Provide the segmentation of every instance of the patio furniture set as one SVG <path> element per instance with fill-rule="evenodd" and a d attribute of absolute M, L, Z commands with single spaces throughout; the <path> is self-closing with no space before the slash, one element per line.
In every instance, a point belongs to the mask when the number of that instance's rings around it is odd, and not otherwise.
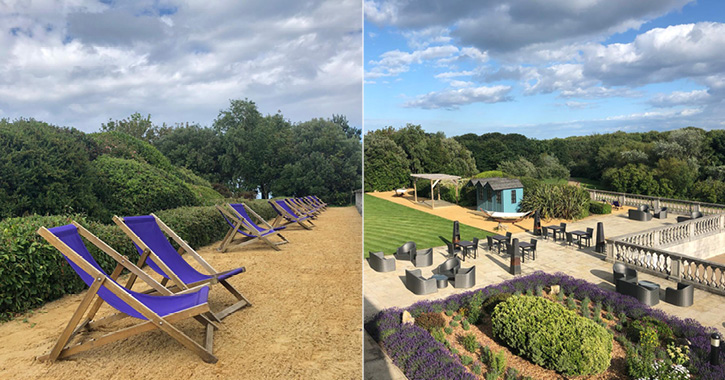
<path fill-rule="evenodd" d="M 405 285 L 413 294 L 423 295 L 437 292 L 439 288 L 446 288 L 450 282 L 456 288 L 470 288 L 475 286 L 475 267 L 461 268 L 461 260 L 454 254 L 433 271 L 433 275 L 429 278 L 424 278 L 421 269 L 405 269 Z M 396 270 L 396 260 L 410 260 L 416 268 L 432 266 L 433 262 L 433 249 L 429 248 L 418 252 L 415 242 L 406 243 L 397 249 L 392 258 L 385 258 L 383 252 L 369 252 L 369 263 L 372 269 L 378 272 L 389 272 Z M 478 239 L 475 239 L 475 246 L 468 246 L 468 250 L 475 252 L 478 244 Z M 450 252 L 455 250 L 452 243 L 448 243 Z M 465 253 L 461 256 L 465 257 Z"/>
<path fill-rule="evenodd" d="M 613 279 L 618 293 L 631 296 L 650 307 L 658 304 L 660 300 L 660 288 L 659 284 L 648 281 L 638 280 L 638 274 L 636 270 L 628 267 L 622 263 L 615 263 L 613 266 Z M 665 291 L 665 302 L 682 307 L 688 307 L 692 305 L 694 300 L 694 286 L 690 284 L 678 283 L 676 288 L 667 287 Z"/>
<path fill-rule="evenodd" d="M 508 255 L 511 249 L 512 239 L 512 235 L 509 231 L 506 235 L 499 235 L 487 236 L 488 247 L 489 251 L 493 251 L 494 247 L 496 248 L 499 255 L 501 254 L 501 248 L 505 246 L 504 255 Z M 536 259 L 537 241 L 536 239 L 531 239 L 530 242 L 521 241 L 518 244 L 521 256 L 523 262 L 527 256 L 534 260 Z"/>
<path fill-rule="evenodd" d="M 559 238 L 571 247 L 575 237 L 580 250 L 582 247 L 582 243 L 585 243 L 587 247 L 591 247 L 591 243 L 593 238 L 594 228 L 587 228 L 584 230 L 567 231 L 567 223 L 561 223 L 558 225 L 546 226 L 542 227 L 542 236 L 544 239 L 548 239 L 550 233 L 555 243 Z"/>
<path fill-rule="evenodd" d="M 668 214 L 667 207 L 652 208 L 648 205 L 643 204 L 639 206 L 635 209 L 628 210 L 628 215 L 629 219 L 633 220 L 642 221 L 650 221 L 653 217 L 659 219 L 666 219 Z"/>

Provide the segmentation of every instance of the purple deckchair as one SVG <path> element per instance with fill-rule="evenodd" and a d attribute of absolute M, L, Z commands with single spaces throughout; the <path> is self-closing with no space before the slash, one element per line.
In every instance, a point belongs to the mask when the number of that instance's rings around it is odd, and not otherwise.
<path fill-rule="evenodd" d="M 205 286 L 195 289 L 190 289 L 186 294 L 172 295 L 168 292 L 162 292 L 163 295 L 151 295 L 135 292 L 123 287 L 116 282 L 116 278 L 124 267 L 154 288 L 164 290 L 163 286 L 156 282 L 114 250 L 77 223 L 71 224 L 48 229 L 41 227 L 37 232 L 61 252 L 71 267 L 90 288 L 76 311 L 51 351 L 37 359 L 52 361 L 85 351 L 96 346 L 127 338 L 131 335 L 158 328 L 165 332 L 185 346 L 196 353 L 206 362 L 216 362 L 217 358 L 212 353 L 213 329 L 217 327 L 205 317 L 204 313 L 210 313 L 207 301 L 209 288 Z M 84 329 L 89 330 L 128 316 L 145 321 L 131 327 L 127 327 L 81 344 L 66 345 L 74 335 Z M 207 327 L 207 341 L 206 348 L 198 344 L 172 325 L 173 322 L 193 316 Z M 119 265 L 111 276 L 104 271 L 91 255 L 81 238 L 81 235 L 117 261 Z M 121 313 L 97 320 L 92 320 L 104 301 Z M 77 326 L 89 306 L 90 311 L 82 324 Z M 91 306 L 96 295 L 100 298 Z"/>
<path fill-rule="evenodd" d="M 203 283 L 221 283 L 238 301 L 234 304 L 219 312 L 214 313 L 215 317 L 220 320 L 245 306 L 252 304 L 226 280 L 230 277 L 245 272 L 245 268 L 241 267 L 223 272 L 218 272 L 184 241 L 159 219 L 155 214 L 142 216 L 134 216 L 121 218 L 114 216 L 113 220 L 132 240 L 140 256 L 139 266 L 145 263 L 156 272 L 164 277 L 163 285 L 169 280 L 181 290 Z M 190 255 L 207 271 L 212 274 L 205 274 L 198 271 L 193 267 L 181 256 L 182 250 Z M 166 236 L 164 230 L 181 248 L 178 252 L 171 244 Z"/>
<path fill-rule="evenodd" d="M 230 226 L 230 228 L 222 242 L 218 250 L 222 252 L 226 252 L 233 241 L 236 234 L 241 234 L 243 237 L 240 242 L 233 244 L 236 246 L 242 246 L 253 242 L 258 239 L 264 242 L 274 249 L 279 251 L 278 245 L 289 243 L 287 239 L 281 235 L 280 231 L 286 228 L 285 226 L 274 227 L 270 225 L 250 208 L 247 210 L 247 206 L 243 204 L 227 204 L 233 210 L 233 214 L 222 206 L 217 205 L 216 207 Z M 269 228 L 260 227 L 250 216 L 248 211 L 252 213 L 259 220 Z M 268 239 L 273 235 L 276 235 L 283 241 L 275 243 Z"/>
<path fill-rule="evenodd" d="M 292 223 L 297 223 L 302 227 L 309 230 L 314 225 L 310 219 L 310 217 L 305 215 L 303 216 L 298 215 L 295 211 L 291 209 L 287 203 L 283 200 L 270 200 L 269 203 L 278 214 L 272 224 L 273 226 L 286 225 Z M 283 225 L 282 223 L 283 219 L 287 221 Z M 304 223 L 308 223 L 312 226 L 309 226 Z"/>
<path fill-rule="evenodd" d="M 291 209 L 296 210 L 298 214 L 303 214 L 309 216 L 315 220 L 322 211 L 316 207 L 307 204 L 303 202 L 301 198 L 289 198 L 285 200 L 290 207 L 291 205 Z"/>

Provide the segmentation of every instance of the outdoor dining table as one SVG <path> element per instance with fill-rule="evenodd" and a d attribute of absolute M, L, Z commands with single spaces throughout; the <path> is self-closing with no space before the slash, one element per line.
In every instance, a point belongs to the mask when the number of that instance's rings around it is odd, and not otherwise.
<path fill-rule="evenodd" d="M 497 241 L 498 245 L 498 252 L 500 255 L 501 249 L 501 244 L 508 241 L 508 238 L 506 236 L 495 234 L 497 235 L 493 235 L 492 238 L 493 240 Z"/>
<path fill-rule="evenodd" d="M 557 233 L 562 232 L 563 232 L 563 227 L 557 225 L 553 225 L 551 226 L 547 226 L 546 228 L 552 231 L 553 240 L 556 241 L 557 239 Z M 563 234 L 562 237 L 563 239 Z"/>
<path fill-rule="evenodd" d="M 475 248 L 474 242 L 470 241 L 459 241 L 457 244 L 463 249 L 462 258 L 463 262 L 465 259 L 466 255 L 468 255 L 470 249 L 471 250 Z M 476 258 L 474 255 L 474 259 Z"/>
<path fill-rule="evenodd" d="M 571 233 L 572 235 L 577 237 L 579 250 L 580 248 L 581 250 L 581 241 L 583 236 L 587 236 L 587 233 L 584 231 L 579 230 L 575 231 L 572 231 Z"/>

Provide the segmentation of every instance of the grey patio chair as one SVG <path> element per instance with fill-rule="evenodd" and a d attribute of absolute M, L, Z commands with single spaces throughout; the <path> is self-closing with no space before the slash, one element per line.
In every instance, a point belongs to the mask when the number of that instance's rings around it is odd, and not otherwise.
<path fill-rule="evenodd" d="M 492 236 L 488 235 L 487 238 L 488 250 L 491 251 L 493 250 L 494 246 L 498 246 L 499 242 L 493 240 Z"/>
<path fill-rule="evenodd" d="M 638 280 L 638 274 L 636 270 L 629 268 L 624 264 L 620 262 L 613 264 L 613 281 L 616 285 L 617 279 L 633 279 Z"/>
<path fill-rule="evenodd" d="M 507 232 L 505 236 L 506 236 L 508 244 L 509 243 L 511 243 L 512 235 L 512 233 L 511 232 Z"/>
<path fill-rule="evenodd" d="M 433 251 L 432 247 L 422 251 L 416 251 L 415 255 L 413 256 L 411 260 L 415 267 L 424 267 L 431 266 L 433 262 Z"/>
<path fill-rule="evenodd" d="M 534 260 L 536 259 L 537 240 L 532 238 L 530 241 L 531 246 L 525 247 L 521 247 L 522 258 L 523 258 L 527 255 L 529 255 L 533 261 Z"/>
<path fill-rule="evenodd" d="M 544 240 L 548 239 L 548 234 L 549 232 L 548 227 L 544 226 L 542 226 L 542 236 Z"/>
<path fill-rule="evenodd" d="M 694 300 L 694 286 L 691 284 L 678 283 L 676 289 L 669 287 L 666 288 L 665 293 L 665 301 L 674 305 L 682 307 L 688 307 L 692 305 Z"/>
<path fill-rule="evenodd" d="M 435 293 L 438 289 L 436 280 L 433 278 L 427 279 L 421 276 L 421 269 L 410 270 L 406 269 L 406 288 L 415 294 L 420 295 Z"/>
<path fill-rule="evenodd" d="M 571 232 L 565 232 L 567 246 L 571 246 L 573 242 L 573 236 Z"/>
<path fill-rule="evenodd" d="M 460 248 L 457 249 L 451 242 L 446 242 L 447 248 L 448 248 L 448 252 L 450 257 L 457 257 L 457 253 L 460 252 Z M 462 258 L 465 260 L 465 257 Z"/>
<path fill-rule="evenodd" d="M 457 272 L 461 265 L 461 261 L 457 258 L 454 257 L 447 260 L 438 267 L 438 274 L 447 276 L 450 280 L 454 280 Z"/>
<path fill-rule="evenodd" d="M 475 286 L 475 266 L 468 268 L 459 268 L 456 272 L 454 279 L 454 285 L 453 283 L 454 288 L 470 288 Z"/>
<path fill-rule="evenodd" d="M 653 210 L 653 214 L 654 218 L 661 219 L 666 219 L 667 217 L 667 207 L 660 207 L 662 208 L 657 208 Z"/>
<path fill-rule="evenodd" d="M 581 244 L 581 240 L 587 241 L 586 242 L 587 247 L 590 247 L 591 245 L 591 241 L 593 237 L 593 232 L 594 232 L 593 228 L 586 228 L 586 235 L 580 237 L 580 246 Z"/>
<path fill-rule="evenodd" d="M 700 212 L 698 211 L 694 211 L 688 216 L 679 216 L 677 217 L 677 221 L 678 223 L 694 219 L 700 218 L 704 215 Z"/>
<path fill-rule="evenodd" d="M 388 272 L 396 270 L 396 262 L 395 258 L 385 258 L 383 252 L 374 252 L 370 251 L 369 254 L 369 264 L 372 269 L 378 272 Z"/>
<path fill-rule="evenodd" d="M 410 261 L 415 254 L 416 246 L 415 242 L 409 241 L 403 245 L 398 248 L 394 256 L 398 260 L 408 260 Z"/>
<path fill-rule="evenodd" d="M 628 210 L 628 218 L 632 220 L 641 221 L 648 221 L 652 219 L 652 214 L 647 211 L 639 209 L 637 210 L 633 209 L 629 209 L 631 210 Z"/>
<path fill-rule="evenodd" d="M 659 303 L 659 287 L 655 288 L 651 288 L 640 285 L 636 279 L 627 279 L 621 278 L 616 281 L 616 291 L 621 294 L 634 297 L 639 301 L 649 306 L 653 306 Z"/>

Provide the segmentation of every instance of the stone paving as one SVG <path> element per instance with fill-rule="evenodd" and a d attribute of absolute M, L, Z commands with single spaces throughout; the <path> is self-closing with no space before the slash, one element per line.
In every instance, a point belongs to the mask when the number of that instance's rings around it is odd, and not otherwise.
<path fill-rule="evenodd" d="M 616 290 L 612 281 L 612 264 L 603 260 L 603 255 L 594 252 L 593 247 L 579 249 L 576 245 L 568 246 L 560 240 L 554 243 L 551 238 L 545 240 L 538 237 L 537 260 L 526 260 L 522 265 L 522 276 L 539 270 L 549 273 L 562 272 L 577 278 L 586 280 L 608 290 Z M 405 287 L 405 269 L 415 269 L 411 262 L 398 260 L 395 271 L 384 273 L 374 272 L 366 262 L 364 268 L 364 317 L 367 321 L 379 311 L 391 307 L 405 307 L 421 300 L 445 298 L 450 295 L 471 290 L 472 289 L 455 289 L 450 285 L 432 294 L 423 296 L 415 295 Z M 677 287 L 675 282 L 639 272 L 640 280 L 647 280 L 660 284 L 660 303 L 654 307 L 681 318 L 692 318 L 707 326 L 718 328 L 721 332 L 725 332 L 725 298 L 696 288 L 694 294 L 694 304 L 690 307 L 678 307 L 664 302 L 664 292 L 666 287 Z M 595 228 L 598 221 L 603 222 L 606 237 L 613 237 L 677 222 L 675 214 L 664 220 L 655 219 L 645 222 L 633 221 L 621 214 L 592 217 L 568 224 L 567 231 L 584 230 L 588 227 Z M 509 259 L 485 248 L 486 244 L 484 239 L 476 259 L 468 258 L 462 263 L 462 267 L 476 266 L 476 285 L 473 289 L 498 283 L 515 277 L 509 273 Z M 421 268 L 424 277 L 429 278 L 437 267 L 448 258 L 446 247 L 436 247 L 434 251 L 433 266 Z M 526 231 L 512 235 L 522 241 L 528 241 L 535 236 Z M 368 359 L 366 350 L 366 380 L 368 377 Z M 545 221 L 541 225 L 548 225 Z M 397 379 L 402 377 L 390 377 Z"/>

